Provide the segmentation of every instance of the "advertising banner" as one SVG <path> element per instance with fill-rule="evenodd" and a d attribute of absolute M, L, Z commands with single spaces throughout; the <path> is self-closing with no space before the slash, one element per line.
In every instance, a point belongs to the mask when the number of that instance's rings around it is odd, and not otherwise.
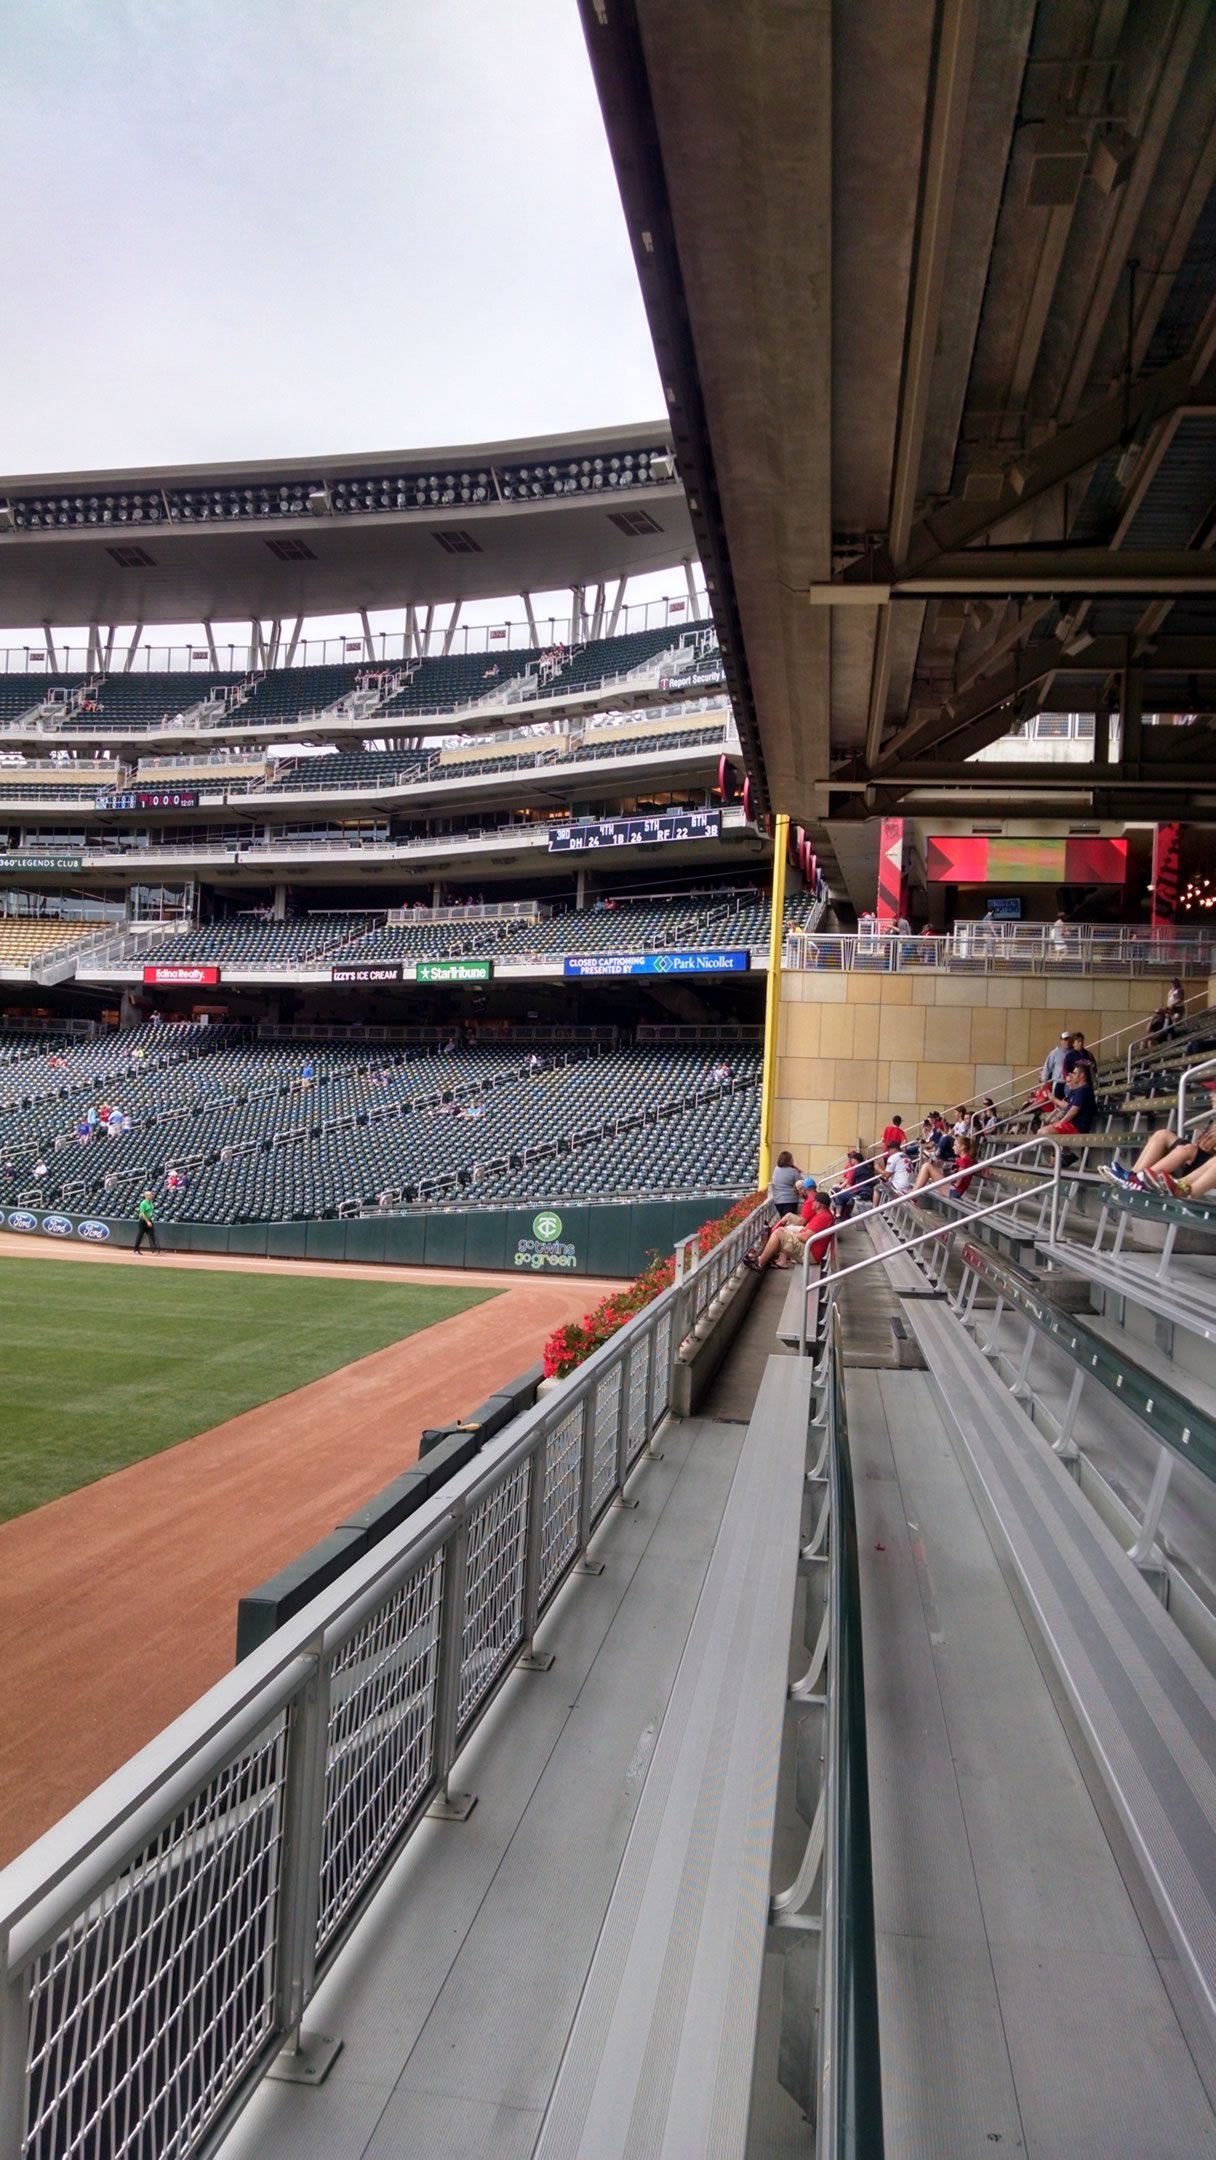
<path fill-rule="evenodd" d="M 513 1266 L 532 1271 L 573 1271 L 579 1266 L 575 1242 L 563 1236 L 563 1217 L 549 1209 L 540 1211 L 532 1220 L 531 1235 L 518 1237 L 513 1257 Z"/>
<path fill-rule="evenodd" d="M 577 823 L 551 826 L 548 835 L 549 852 L 572 852 L 689 840 L 716 839 L 720 837 L 721 812 L 716 810 L 662 812 L 651 816 L 581 821 Z"/>
<path fill-rule="evenodd" d="M 365 965 L 333 966 L 330 971 L 330 983 L 352 985 L 399 982 L 403 979 L 403 968 L 401 963 L 372 963 Z"/>
<path fill-rule="evenodd" d="M 485 983 L 491 981 L 493 963 L 488 960 L 438 960 L 417 962 L 414 979 L 419 983 Z"/>
<path fill-rule="evenodd" d="M 149 964 L 143 967 L 143 982 L 147 985 L 160 985 L 213 986 L 219 984 L 221 977 L 220 967 L 213 965 L 163 964 L 156 965 Z"/>
<path fill-rule="evenodd" d="M 579 978 L 646 975 L 681 976 L 747 971 L 750 965 L 750 954 L 746 949 L 729 950 L 675 951 L 567 956 L 564 961 L 565 976 Z"/>

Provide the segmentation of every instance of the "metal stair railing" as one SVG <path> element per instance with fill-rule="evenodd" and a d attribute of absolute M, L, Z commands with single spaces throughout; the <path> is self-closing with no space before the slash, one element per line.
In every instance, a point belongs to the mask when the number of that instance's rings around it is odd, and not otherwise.
<path fill-rule="evenodd" d="M 808 1581 L 808 1622 L 819 1605 L 823 1613 L 807 1668 L 789 1687 L 790 1706 L 820 1719 L 822 1771 L 814 1816 L 796 1878 L 770 1901 L 770 1947 L 784 1952 L 789 1983 L 782 1998 L 781 2079 L 813 2121 L 816 2160 L 882 2160 L 885 2152 L 859 1558 L 839 1312 L 835 1304 L 836 1276 L 829 1268 L 820 1278 L 813 1340 L 803 1342 L 801 1353 L 815 1361 L 808 1496 L 811 1528 L 800 1562 Z M 790 1968 L 810 1960 L 814 1969 L 799 1980 Z"/>
<path fill-rule="evenodd" d="M 1060 1214 L 1063 1142 L 1052 1136 L 1039 1135 L 984 1161 L 985 1170 L 1048 1148 L 1055 1154 L 1052 1175 L 1025 1191 L 1011 1194 L 998 1201 L 968 1211 L 965 1224 L 940 1226 L 900 1242 L 901 1253 L 936 1243 L 942 1253 L 942 1274 L 952 1238 L 962 1229 L 978 1221 L 1007 1212 L 1041 1195 L 1049 1212 L 1052 1244 L 1057 1243 Z M 834 1241 L 828 1249 L 832 1257 L 831 1278 L 834 1288 L 846 1279 L 886 1263 L 891 1255 L 881 1251 L 843 1267 L 836 1264 L 835 1249 L 845 1225 L 823 1234 Z M 803 1324 L 801 1342 L 805 1343 L 806 1307 L 810 1286 L 811 1240 L 805 1241 L 802 1254 L 803 1292 Z M 955 1175 L 976 1175 L 974 1170 L 961 1172 L 953 1170 L 935 1182 L 948 1187 Z M 902 1204 L 912 1204 L 912 1194 L 901 1196 Z"/>

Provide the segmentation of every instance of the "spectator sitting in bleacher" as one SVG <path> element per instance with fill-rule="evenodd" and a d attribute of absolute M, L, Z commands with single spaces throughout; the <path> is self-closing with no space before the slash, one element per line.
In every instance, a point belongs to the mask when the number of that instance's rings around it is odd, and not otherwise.
<path fill-rule="evenodd" d="M 1104 1174 L 1113 1181 L 1141 1190 L 1159 1190 L 1177 1197 L 1202 1197 L 1216 1182 L 1216 1118 L 1198 1130 L 1192 1139 L 1186 1139 L 1169 1127 L 1151 1135 L 1130 1170 L 1115 1157 L 1104 1169 Z"/>
<path fill-rule="evenodd" d="M 971 1138 L 990 1137 L 998 1131 L 1000 1123 L 993 1098 L 986 1096 L 979 1108 L 972 1114 L 971 1125 Z"/>
<path fill-rule="evenodd" d="M 894 1114 L 884 1129 L 882 1136 L 883 1147 L 889 1153 L 902 1147 L 906 1138 L 901 1114 Z"/>
<path fill-rule="evenodd" d="M 809 1244 L 811 1260 L 818 1264 L 822 1263 L 838 1224 L 838 1217 L 828 1197 L 813 1191 L 808 1194 L 797 1223 L 786 1216 L 776 1224 L 760 1251 L 744 1254 L 745 1264 L 755 1272 L 764 1272 L 771 1264 L 784 1271 L 802 1258 L 804 1248 Z"/>
<path fill-rule="evenodd" d="M 898 1147 L 889 1154 L 879 1179 L 886 1189 L 883 1197 L 902 1198 L 913 1189 L 915 1174 L 912 1161 L 905 1147 Z"/>
<path fill-rule="evenodd" d="M 1165 1008 L 1171 1031 L 1176 1031 L 1185 1017 L 1186 1005 L 1186 996 L 1181 979 L 1175 975 L 1168 991 Z"/>
<path fill-rule="evenodd" d="M 851 1185 L 858 1206 L 876 1205 L 879 1197 L 880 1156 L 873 1156 L 859 1160 Z"/>
<path fill-rule="evenodd" d="M 961 1199 L 966 1196 L 972 1182 L 975 1160 L 969 1139 L 965 1138 L 956 1146 L 955 1159 L 955 1167 L 958 1172 L 967 1174 L 958 1176 L 951 1186 L 951 1191 L 954 1196 Z"/>
<path fill-rule="evenodd" d="M 956 1146 L 954 1134 L 939 1123 L 937 1128 L 931 1128 L 931 1136 L 922 1148 L 922 1159 L 915 1178 L 913 1193 L 953 1174 L 956 1167 Z"/>
<path fill-rule="evenodd" d="M 1073 1034 L 1070 1048 L 1064 1062 L 1064 1101 L 1051 1116 L 1044 1119 L 1039 1129 L 1043 1134 L 1084 1135 L 1091 1131 L 1096 1111 L 1096 1061 L 1085 1045 L 1084 1035 L 1078 1031 Z M 1066 1152 L 1061 1159 L 1065 1167 L 1071 1167 L 1076 1157 Z"/>

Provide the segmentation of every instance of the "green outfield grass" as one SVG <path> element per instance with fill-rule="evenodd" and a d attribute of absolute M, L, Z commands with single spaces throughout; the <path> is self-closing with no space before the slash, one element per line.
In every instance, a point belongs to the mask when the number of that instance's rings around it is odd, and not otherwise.
<path fill-rule="evenodd" d="M 162 1267 L 154 1258 L 133 1268 L 24 1258 L 0 1260 L 0 1520 L 11 1518 L 260 1405 L 498 1294 L 494 1291 Z"/>

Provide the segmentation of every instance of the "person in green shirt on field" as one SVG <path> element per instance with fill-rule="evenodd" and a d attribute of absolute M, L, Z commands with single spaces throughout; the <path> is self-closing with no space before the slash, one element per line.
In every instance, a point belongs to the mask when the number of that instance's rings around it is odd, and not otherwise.
<path fill-rule="evenodd" d="M 140 1253 L 145 1236 L 150 1240 L 152 1250 L 159 1254 L 161 1250 L 157 1235 L 152 1192 L 148 1190 L 143 1195 L 137 1209 L 137 1225 L 133 1249 L 136 1254 Z"/>

